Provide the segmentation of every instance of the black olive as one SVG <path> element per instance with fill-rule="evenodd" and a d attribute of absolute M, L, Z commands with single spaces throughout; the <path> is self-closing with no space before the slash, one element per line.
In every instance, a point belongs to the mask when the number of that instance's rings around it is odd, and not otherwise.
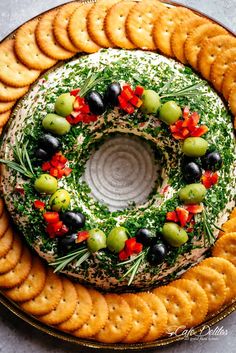
<path fill-rule="evenodd" d="M 167 248 L 165 244 L 161 242 L 158 243 L 153 245 L 152 245 L 148 253 L 148 260 L 152 265 L 156 265 L 161 264 L 164 260 L 166 256 L 167 252 Z"/>
<path fill-rule="evenodd" d="M 43 149 L 40 148 L 36 150 L 35 154 L 36 158 L 42 161 L 46 161 L 50 159 L 50 155 Z"/>
<path fill-rule="evenodd" d="M 91 112 L 96 115 L 100 115 L 104 113 L 105 111 L 105 106 L 102 95 L 99 92 L 95 91 L 90 91 L 85 97 L 85 99 L 87 103 L 89 106 Z"/>
<path fill-rule="evenodd" d="M 74 249 L 78 244 L 76 244 L 77 237 L 78 237 L 77 233 L 72 233 L 74 234 L 68 234 L 65 236 L 59 239 L 58 244 L 59 249 L 62 253 L 69 252 L 69 251 Z"/>
<path fill-rule="evenodd" d="M 142 228 L 143 229 L 139 229 L 136 234 L 136 240 L 137 242 L 147 246 L 152 244 L 153 238 L 154 238 L 152 233 L 148 229 Z"/>
<path fill-rule="evenodd" d="M 67 211 L 61 215 L 61 219 L 65 225 L 71 229 L 76 230 L 78 230 L 84 227 L 85 223 L 86 220 L 84 215 L 81 213 L 79 213 L 71 211 Z"/>
<path fill-rule="evenodd" d="M 186 182 L 189 183 L 195 182 L 200 180 L 202 175 L 202 171 L 199 165 L 196 163 L 192 161 L 191 161 L 184 165 L 183 170 L 183 176 Z"/>
<path fill-rule="evenodd" d="M 107 105 L 113 106 L 113 107 L 118 105 L 119 104 L 118 97 L 121 93 L 121 87 L 119 83 L 118 82 L 114 82 L 109 85 L 108 85 L 107 89 L 105 93 L 105 100 Z"/>
<path fill-rule="evenodd" d="M 45 150 L 48 154 L 52 156 L 55 153 L 61 148 L 61 143 L 58 138 L 55 137 L 50 134 L 44 134 L 39 140 L 39 148 L 41 148 Z"/>
<path fill-rule="evenodd" d="M 222 160 L 221 156 L 218 151 L 214 151 L 212 152 L 208 152 L 202 159 L 202 165 L 205 170 L 217 171 L 218 170 L 222 167 Z"/>

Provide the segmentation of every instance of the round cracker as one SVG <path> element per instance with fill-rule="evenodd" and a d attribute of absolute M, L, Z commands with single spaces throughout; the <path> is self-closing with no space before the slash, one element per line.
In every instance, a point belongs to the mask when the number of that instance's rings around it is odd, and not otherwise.
<path fill-rule="evenodd" d="M 32 257 L 30 252 L 27 247 L 23 247 L 23 250 L 20 258 L 18 262 L 15 267 L 8 272 L 4 274 L 0 275 L 0 287 L 5 288 L 12 288 L 22 283 L 28 275 L 30 271 L 32 264 Z"/>
<path fill-rule="evenodd" d="M 14 301 L 19 302 L 24 302 L 32 300 L 39 295 L 39 294 L 43 289 L 45 284 L 46 278 L 46 270 L 41 260 L 38 256 L 34 256 L 32 260 L 32 268 L 31 268 L 29 273 L 25 280 L 22 283 L 15 287 L 11 289 L 4 292 L 7 297 Z"/>
<path fill-rule="evenodd" d="M 52 270 L 49 268 L 46 277 L 46 281 L 42 290 L 36 297 L 32 299 L 21 304 L 22 309 L 30 314 L 38 316 L 45 315 L 55 309 L 59 302 L 61 298 L 62 294 L 62 283 L 61 279 L 58 275 L 54 274 Z"/>
<path fill-rule="evenodd" d="M 157 47 L 155 42 L 153 38 L 153 30 L 154 24 L 159 15 L 165 7 L 162 3 L 154 0 L 145 0 L 140 2 L 136 3 L 136 5 L 132 7 L 127 17 L 126 24 L 126 31 L 127 35 L 131 42 L 132 42 L 138 47 L 144 49 L 151 50 L 155 50 Z"/>
<path fill-rule="evenodd" d="M 232 47 L 236 47 L 236 40 L 233 36 L 226 34 L 228 35 L 222 35 L 216 36 L 205 41 L 198 55 L 198 60 L 197 65 L 200 72 L 204 78 L 209 80 L 210 78 L 211 67 L 215 60 L 217 56 L 218 55 L 222 52 Z"/>
<path fill-rule="evenodd" d="M 174 57 L 174 54 L 172 50 L 171 43 L 171 38 L 176 26 L 184 22 L 188 18 L 195 17 L 195 14 L 190 10 L 183 7 L 173 7 L 171 8 L 167 8 L 160 13 L 155 23 L 153 30 L 153 36 L 156 46 L 161 52 L 170 57 Z"/>
<path fill-rule="evenodd" d="M 0 223 L 0 239 L 1 239 L 3 235 L 4 235 L 7 230 L 9 226 L 9 218 L 8 214 L 4 208 L 4 204 L 1 198 L 0 207 L 1 212 Z"/>
<path fill-rule="evenodd" d="M 0 258 L 4 257 L 10 250 L 12 246 L 14 238 L 13 233 L 12 227 L 10 226 L 9 226 L 6 231 L 0 239 Z"/>
<path fill-rule="evenodd" d="M 165 307 L 161 300 L 155 295 L 152 293 L 145 292 L 141 292 L 137 294 L 140 297 L 146 302 L 148 306 L 151 311 L 151 316 L 152 320 L 151 322 L 151 326 L 148 332 L 141 340 L 143 342 L 150 342 L 156 340 L 162 336 L 166 330 L 167 322 L 167 312 Z"/>
<path fill-rule="evenodd" d="M 86 3 L 82 4 L 78 7 L 73 14 L 70 19 L 69 25 L 68 27 L 69 35 L 73 43 L 78 49 L 78 50 L 83 51 L 88 53 L 92 53 L 96 52 L 101 48 L 91 39 L 87 30 L 87 17 L 89 12 L 93 5 L 94 4 L 84 4 Z"/>
<path fill-rule="evenodd" d="M 112 6 L 108 11 L 105 20 L 105 26 L 104 24 L 106 34 L 110 41 L 116 46 L 125 49 L 133 49 L 136 47 L 128 38 L 126 34 L 126 30 L 125 25 L 127 17 L 131 9 L 135 5 L 135 1 L 120 1 Z"/>
<path fill-rule="evenodd" d="M 127 343 L 132 343 L 136 342 L 140 340 L 145 336 L 146 336 L 150 329 L 152 321 L 152 314 L 150 309 L 146 302 L 140 297 L 135 294 L 127 293 L 128 294 L 123 294 L 122 296 L 128 304 L 131 310 L 132 320 L 132 324 L 131 329 L 128 334 L 122 341 L 122 342 Z"/>
<path fill-rule="evenodd" d="M 231 219 L 236 218 L 236 207 L 235 207 L 230 214 L 229 218 Z"/>
<path fill-rule="evenodd" d="M 88 289 L 88 290 L 92 300 L 92 311 L 89 318 L 87 322 L 83 324 L 80 328 L 72 333 L 74 336 L 82 338 L 89 338 L 94 336 L 104 327 L 106 322 L 108 318 L 108 308 L 107 303 L 103 295 L 97 291 L 93 289 Z"/>
<path fill-rule="evenodd" d="M 163 303 L 167 311 L 168 320 L 167 321 L 167 334 L 174 332 L 179 329 L 183 329 L 188 326 L 188 325 L 191 320 L 191 306 L 186 295 L 181 290 L 174 287 L 168 286 L 163 286 L 157 288 L 152 291 Z"/>
<path fill-rule="evenodd" d="M 217 241 L 214 246 L 212 252 L 212 256 L 217 257 L 221 257 L 229 261 L 234 264 L 235 267 L 236 265 L 236 231 L 231 233 L 226 234 L 218 240 Z"/>
<path fill-rule="evenodd" d="M 99 331 L 97 335 L 95 335 L 95 339 L 100 342 L 109 343 L 116 343 L 124 340 L 128 334 L 132 326 L 132 317 L 131 310 L 126 300 L 123 299 L 121 295 L 113 294 L 105 294 L 104 296 L 108 306 L 108 318 L 106 322 L 104 327 Z"/>
<path fill-rule="evenodd" d="M 185 272 L 183 276 L 184 279 L 188 279 L 199 284 L 204 290 L 207 296 L 208 300 L 208 313 L 214 312 L 221 308 L 225 300 L 226 296 L 226 287 L 224 281 L 223 276 L 216 271 L 208 267 L 202 265 L 198 265 Z"/>
<path fill-rule="evenodd" d="M 178 60 L 184 64 L 188 63 L 186 58 L 185 55 L 184 49 L 185 43 L 188 37 L 193 31 L 196 27 L 210 22 L 207 19 L 199 16 L 191 16 L 191 19 L 189 19 L 181 23 L 176 26 L 173 32 L 170 40 L 171 42 L 171 47 L 173 54 Z"/>
<path fill-rule="evenodd" d="M 7 102 L 1 102 L 0 100 L 0 114 L 6 113 L 10 111 L 9 110 L 13 107 L 16 102 L 17 101 Z"/>
<path fill-rule="evenodd" d="M 222 231 L 219 232 L 218 238 L 219 238 L 224 235 L 228 233 L 236 232 L 236 219 L 232 218 L 230 219 L 224 223 L 221 227 Z"/>
<path fill-rule="evenodd" d="M 65 331 L 74 331 L 81 327 L 85 322 L 87 322 L 90 316 L 92 309 L 92 300 L 88 290 L 83 286 L 79 284 L 75 283 L 75 287 L 77 294 L 77 304 L 74 312 L 72 316 L 66 321 L 59 325 L 58 326 L 59 329 Z"/>
<path fill-rule="evenodd" d="M 104 21 L 108 11 L 110 7 L 114 5 L 117 1 L 118 0 L 101 0 L 99 1 L 98 1 L 93 5 L 88 13 L 87 20 L 87 27 L 89 34 L 89 35 L 95 43 L 101 47 L 110 47 L 114 46 L 112 44 L 107 37 L 104 28 Z"/>
<path fill-rule="evenodd" d="M 230 92 L 232 88 L 236 86 L 236 62 L 231 64 L 230 64 L 225 74 L 222 85 L 222 92 L 226 100 L 230 99 L 229 98 Z"/>
<path fill-rule="evenodd" d="M 231 48 L 218 55 L 213 64 L 211 68 L 210 78 L 212 83 L 217 90 L 220 91 L 223 83 L 224 77 L 227 71 L 231 64 L 236 62 L 236 48 Z"/>
<path fill-rule="evenodd" d="M 206 259 L 202 261 L 200 265 L 206 266 L 215 270 L 222 275 L 226 286 L 226 296 L 225 303 L 227 303 L 236 298 L 236 285 L 235 287 L 236 280 L 236 267 L 230 262 L 225 259 L 218 257 L 212 257 Z"/>
<path fill-rule="evenodd" d="M 50 68 L 55 65 L 57 61 L 49 57 L 42 52 L 37 44 L 35 35 L 35 31 L 39 21 L 38 18 L 26 23 L 19 28 L 16 33 L 15 42 L 15 50 L 18 57 L 21 62 L 28 67 L 32 69 L 41 70 L 45 70 Z"/>
<path fill-rule="evenodd" d="M 185 43 L 184 50 L 185 56 L 189 64 L 195 69 L 197 69 L 197 67 L 198 55 L 206 40 L 219 35 L 225 35 L 229 33 L 222 27 L 216 24 L 208 23 L 210 24 L 204 24 L 194 29 L 194 30 L 188 37 Z"/>
<path fill-rule="evenodd" d="M 228 99 L 230 109 L 234 116 L 236 116 L 236 86 L 232 88 L 230 92 L 229 99 L 229 101 Z M 232 229 L 228 229 L 228 231 L 236 231 L 236 221 L 233 221 L 232 219 L 227 222 L 235 223 L 233 224 L 232 225 Z"/>
<path fill-rule="evenodd" d="M 3 198 L 0 198 L 0 228 L 1 226 L 1 220 L 2 222 L 1 218 L 3 215 L 4 213 L 6 218 L 7 216 L 8 220 L 9 220 L 9 216 L 8 218 L 7 215 L 4 205 L 5 207 Z M 1 236 L 1 228 L 0 230 L 0 238 Z"/>
<path fill-rule="evenodd" d="M 48 56 L 56 60 L 65 60 L 70 58 L 75 55 L 75 53 L 70 51 L 68 51 L 62 47 L 56 42 L 53 30 L 53 22 L 55 17 L 57 13 L 57 10 L 55 9 L 44 14 L 39 21 L 35 31 L 36 40 L 38 45 L 42 51 L 44 53 Z"/>
<path fill-rule="evenodd" d="M 61 298 L 58 304 L 55 309 L 54 309 L 48 314 L 40 317 L 39 320 L 49 325 L 56 325 L 61 323 L 67 320 L 71 317 L 75 310 L 77 303 L 77 293 L 75 287 L 72 282 L 68 279 L 66 278 L 62 278 L 62 283 L 63 289 Z"/>
<path fill-rule="evenodd" d="M 72 2 L 65 5 L 61 7 L 54 18 L 53 27 L 54 34 L 57 41 L 63 48 L 71 52 L 78 52 L 78 50 L 73 44 L 70 39 L 68 31 L 69 22 L 73 12 L 81 5 L 76 2 Z"/>
<path fill-rule="evenodd" d="M 22 243 L 18 235 L 14 233 L 14 237 L 13 241 L 12 246 L 5 256 L 1 257 L 0 260 L 0 274 L 3 274 L 10 271 L 16 266 L 20 259 L 22 253 L 22 249 L 23 249 Z"/>
<path fill-rule="evenodd" d="M 25 94 L 26 94 L 29 88 L 29 86 L 21 87 L 17 88 L 15 87 L 11 87 L 7 85 L 0 81 L 0 101 L 5 102 L 11 102 L 16 100 L 20 98 Z"/>
<path fill-rule="evenodd" d="M 0 128 L 4 127 L 5 125 L 8 121 L 11 115 L 11 110 L 8 111 L 4 113 L 1 113 L 0 116 Z"/>
<path fill-rule="evenodd" d="M 21 63 L 18 59 L 15 54 L 14 47 L 14 39 L 4 40 L 0 45 L 0 80 L 4 83 L 10 86 L 17 87 L 24 87 L 34 82 L 40 75 L 40 71 L 36 70 L 30 69 Z M 12 107 L 10 107 L 5 110 L 8 110 Z M 12 106 L 15 104 L 13 102 Z M 0 108 L 0 112 L 2 112 L 1 110 Z"/>
<path fill-rule="evenodd" d="M 189 328 L 194 327 L 198 325 L 203 322 L 207 314 L 208 310 L 208 300 L 207 296 L 205 292 L 201 286 L 195 282 L 185 279 L 180 279 L 170 283 L 170 285 L 183 291 L 187 298 L 191 306 L 191 319 L 188 325 Z"/>

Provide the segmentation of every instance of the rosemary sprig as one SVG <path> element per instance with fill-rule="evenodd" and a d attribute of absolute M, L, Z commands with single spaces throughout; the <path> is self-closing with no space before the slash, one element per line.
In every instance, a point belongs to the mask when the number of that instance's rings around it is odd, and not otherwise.
<path fill-rule="evenodd" d="M 84 97 L 89 91 L 99 83 L 103 81 L 104 81 L 104 75 L 103 77 L 104 69 L 101 73 L 97 73 L 91 72 L 85 80 L 81 88 L 79 93 L 80 97 Z"/>
<path fill-rule="evenodd" d="M 199 91 L 199 88 L 202 87 L 203 83 L 195 83 L 176 91 L 168 92 L 164 93 L 160 98 L 173 97 L 180 97 L 182 96 L 187 97 L 194 96 L 197 94 L 206 94 L 203 92 Z M 162 89 L 163 92 L 163 88 L 169 88 L 170 85 L 172 81 L 169 81 Z"/>
<path fill-rule="evenodd" d="M 64 256 L 56 258 L 56 260 L 48 265 L 53 266 L 55 266 L 54 273 L 62 271 L 67 265 L 74 261 L 76 261 L 76 266 L 78 267 L 85 261 L 89 258 L 91 254 L 88 250 L 87 247 L 84 247 L 77 249 Z"/>
<path fill-rule="evenodd" d="M 133 263 L 127 271 L 120 279 L 121 282 L 125 277 L 130 276 L 129 279 L 128 286 L 130 286 L 140 266 L 144 260 L 146 256 L 149 249 L 146 249 L 143 251 L 138 255 L 134 258 L 117 264 L 117 267 L 125 265 L 131 263 Z"/>
<path fill-rule="evenodd" d="M 16 138 L 15 145 L 15 147 L 13 147 L 13 154 L 15 161 L 0 159 L 0 163 L 6 164 L 9 168 L 14 170 L 22 174 L 28 178 L 32 178 L 35 176 L 30 159 L 28 153 L 27 149 L 28 143 L 27 143 L 22 146 L 20 146 Z"/>
<path fill-rule="evenodd" d="M 203 210 L 202 215 L 203 228 L 204 236 L 204 245 L 205 247 L 213 244 L 215 239 L 212 229 L 212 225 L 207 218 L 205 210 Z"/>

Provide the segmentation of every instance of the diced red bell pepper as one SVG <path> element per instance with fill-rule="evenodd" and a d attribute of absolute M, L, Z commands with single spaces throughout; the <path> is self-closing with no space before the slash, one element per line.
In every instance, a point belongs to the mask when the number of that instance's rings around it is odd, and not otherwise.
<path fill-rule="evenodd" d="M 69 228 L 65 225 L 63 224 L 60 230 L 59 230 L 54 234 L 57 236 L 62 236 L 68 233 L 69 232 Z"/>
<path fill-rule="evenodd" d="M 50 170 L 51 166 L 50 162 L 44 162 L 42 165 L 42 169 L 43 171 L 47 171 Z"/>
<path fill-rule="evenodd" d="M 218 173 L 216 172 L 212 174 L 211 179 L 212 185 L 213 185 L 217 184 L 219 177 Z"/>
<path fill-rule="evenodd" d="M 140 97 L 142 96 L 144 92 L 144 88 L 143 87 L 138 85 L 138 87 L 137 85 L 134 91 L 134 94 Z"/>
<path fill-rule="evenodd" d="M 188 119 L 190 112 L 190 111 L 189 107 L 185 107 L 183 110 L 183 114 L 182 115 L 184 119 Z"/>
<path fill-rule="evenodd" d="M 36 209 L 43 210 L 45 209 L 45 203 L 39 200 L 35 200 L 34 202 L 34 206 Z"/>
<path fill-rule="evenodd" d="M 181 132 L 183 137 L 185 138 L 189 136 L 189 130 L 187 128 L 183 128 Z"/>
<path fill-rule="evenodd" d="M 143 249 L 143 244 L 136 242 L 133 252 L 136 254 L 139 254 Z"/>
<path fill-rule="evenodd" d="M 119 98 L 118 99 L 120 107 L 123 109 L 127 106 L 127 102 L 121 95 L 117 97 Z"/>
<path fill-rule="evenodd" d="M 55 238 L 58 234 L 56 233 L 59 233 L 62 228 L 63 224 L 63 222 L 61 221 L 59 221 L 55 223 L 49 223 L 46 228 L 46 232 L 49 234 L 50 238 Z"/>
<path fill-rule="evenodd" d="M 47 212 L 43 214 L 44 219 L 47 223 L 51 224 L 56 223 L 60 221 L 59 213 L 57 212 Z"/>
<path fill-rule="evenodd" d="M 199 137 L 203 135 L 207 132 L 208 132 L 209 128 L 205 125 L 201 125 L 201 126 L 195 128 L 193 132 L 192 131 L 191 136 L 195 137 Z"/>
<path fill-rule="evenodd" d="M 70 95 L 73 96 L 77 96 L 80 91 L 79 87 L 78 89 L 75 89 L 70 92 Z"/>
<path fill-rule="evenodd" d="M 89 114 L 90 112 L 90 110 L 89 105 L 86 104 L 82 106 L 80 110 L 81 112 L 85 114 Z"/>
<path fill-rule="evenodd" d="M 125 248 L 128 255 L 129 253 L 129 256 L 133 254 L 134 252 L 135 247 L 136 243 L 136 238 L 134 237 L 132 238 L 131 238 L 127 240 L 126 240 L 125 244 Z"/>
<path fill-rule="evenodd" d="M 183 138 L 182 134 L 178 133 L 173 133 L 173 137 L 177 140 L 184 140 L 184 136 Z"/>
<path fill-rule="evenodd" d="M 129 257 L 130 256 L 126 253 L 125 249 L 124 249 L 120 251 L 119 254 L 119 259 L 120 261 L 124 261 L 128 259 Z"/>
<path fill-rule="evenodd" d="M 65 176 L 65 171 L 62 169 L 58 169 L 58 173 L 57 178 L 60 179 L 64 176 Z"/>
<path fill-rule="evenodd" d="M 24 188 L 20 187 L 21 186 L 16 186 L 15 189 L 16 192 L 23 196 L 25 193 L 25 192 Z"/>
<path fill-rule="evenodd" d="M 67 176 L 71 174 L 72 170 L 71 168 L 67 167 L 62 171 L 64 172 L 64 176 Z"/>
<path fill-rule="evenodd" d="M 187 224 L 189 212 L 186 209 L 179 207 L 176 208 L 176 214 L 177 212 L 178 219 L 180 223 L 181 227 L 183 227 Z"/>
<path fill-rule="evenodd" d="M 51 168 L 49 172 L 51 176 L 55 177 L 56 179 L 58 176 L 58 169 L 56 168 Z"/>
<path fill-rule="evenodd" d="M 87 231 L 79 231 L 77 234 L 77 238 L 76 243 L 80 243 L 88 239 L 89 237 L 89 232 Z"/>
<path fill-rule="evenodd" d="M 210 171 L 206 171 L 202 177 L 202 181 L 203 185 L 207 188 L 209 188 L 216 184 L 218 182 L 219 176 L 217 172 L 213 173 Z"/>
<path fill-rule="evenodd" d="M 143 103 L 141 99 L 134 95 L 130 100 L 130 103 L 137 108 L 139 108 L 142 104 Z"/>
<path fill-rule="evenodd" d="M 133 114 L 135 109 L 134 108 L 131 104 L 128 104 L 124 110 L 129 114 Z"/>
<path fill-rule="evenodd" d="M 126 84 L 125 84 L 122 89 L 123 90 L 125 90 L 131 93 L 132 94 L 134 94 L 134 92 L 131 87 L 130 85 Z"/>
<path fill-rule="evenodd" d="M 177 223 L 178 221 L 178 217 L 176 212 L 174 211 L 169 211 L 171 212 L 167 212 L 166 216 L 166 220 L 170 221 L 175 222 Z"/>
<path fill-rule="evenodd" d="M 203 207 L 202 205 L 194 204 L 190 204 L 192 205 L 188 205 L 185 207 L 187 211 L 191 213 L 192 214 L 197 214 L 202 212 L 203 211 Z"/>
<path fill-rule="evenodd" d="M 126 101 L 130 101 L 133 97 L 134 96 L 133 92 L 126 88 L 123 88 L 121 92 L 121 97 L 125 99 Z"/>
<path fill-rule="evenodd" d="M 193 213 L 189 213 L 187 221 L 188 224 L 192 219 L 194 215 Z"/>
<path fill-rule="evenodd" d="M 92 114 L 88 117 L 90 117 L 90 121 L 92 122 L 96 122 L 98 120 L 98 116 L 94 114 Z"/>

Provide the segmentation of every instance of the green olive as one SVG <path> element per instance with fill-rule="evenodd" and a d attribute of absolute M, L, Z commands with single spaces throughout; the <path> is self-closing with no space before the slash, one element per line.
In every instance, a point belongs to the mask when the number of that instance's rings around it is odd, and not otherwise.
<path fill-rule="evenodd" d="M 56 135 L 63 135 L 67 134 L 70 130 L 71 126 L 67 120 L 65 118 L 55 114 L 50 114 L 52 113 L 48 114 L 47 114 L 45 118 L 43 119 L 42 124 L 44 129 Z"/>
<path fill-rule="evenodd" d="M 142 102 L 141 108 L 142 112 L 146 113 L 147 114 L 156 114 L 158 110 L 161 105 L 160 98 L 157 92 L 156 92 L 152 90 L 145 90 L 141 98 L 143 103 Z"/>
<path fill-rule="evenodd" d="M 126 228 L 122 227 L 116 227 L 112 229 L 107 238 L 107 246 L 109 250 L 115 253 L 119 253 L 120 251 L 124 249 L 126 240 L 128 240 L 127 232 Z"/>
<path fill-rule="evenodd" d="M 63 189 L 59 189 L 52 195 L 49 201 L 49 205 L 50 205 L 52 210 L 57 212 L 62 210 L 66 210 L 69 207 L 70 203 L 70 195 L 67 191 Z"/>
<path fill-rule="evenodd" d="M 93 229 L 89 231 L 89 237 L 87 240 L 87 245 L 90 252 L 95 252 L 100 250 L 101 249 L 106 248 L 106 237 L 103 231 L 102 231 L 98 229 Z"/>
<path fill-rule="evenodd" d="M 42 174 L 35 180 L 34 187 L 35 188 L 37 192 L 41 193 L 52 194 L 56 192 L 58 185 L 57 179 L 48 174 Z"/>
<path fill-rule="evenodd" d="M 206 152 L 208 148 L 208 142 L 204 139 L 200 137 L 190 137 L 185 139 L 182 148 L 182 150 L 185 155 L 189 157 L 200 157 L 206 154 Z"/>
<path fill-rule="evenodd" d="M 190 184 L 182 188 L 179 192 L 179 196 L 180 200 L 184 202 L 186 204 L 198 204 L 203 201 L 204 197 L 205 199 L 206 191 L 207 191 L 204 185 L 200 183 L 193 183 L 195 184 Z"/>
<path fill-rule="evenodd" d="M 181 108 L 177 105 L 175 101 L 168 101 L 162 105 L 160 109 L 159 116 L 160 120 L 164 122 L 165 124 L 169 125 L 173 124 L 182 116 L 182 112 Z"/>
<path fill-rule="evenodd" d="M 73 110 L 73 106 L 75 101 L 75 97 L 71 95 L 69 94 L 71 93 L 63 93 L 65 94 L 61 94 L 57 99 L 55 103 L 55 110 L 58 115 L 65 117 L 69 115 L 70 115 Z"/>
<path fill-rule="evenodd" d="M 185 230 L 175 223 L 171 222 L 168 222 L 164 224 L 162 231 L 163 237 L 167 243 L 171 245 L 173 247 L 179 247 L 188 241 L 188 236 Z"/>

